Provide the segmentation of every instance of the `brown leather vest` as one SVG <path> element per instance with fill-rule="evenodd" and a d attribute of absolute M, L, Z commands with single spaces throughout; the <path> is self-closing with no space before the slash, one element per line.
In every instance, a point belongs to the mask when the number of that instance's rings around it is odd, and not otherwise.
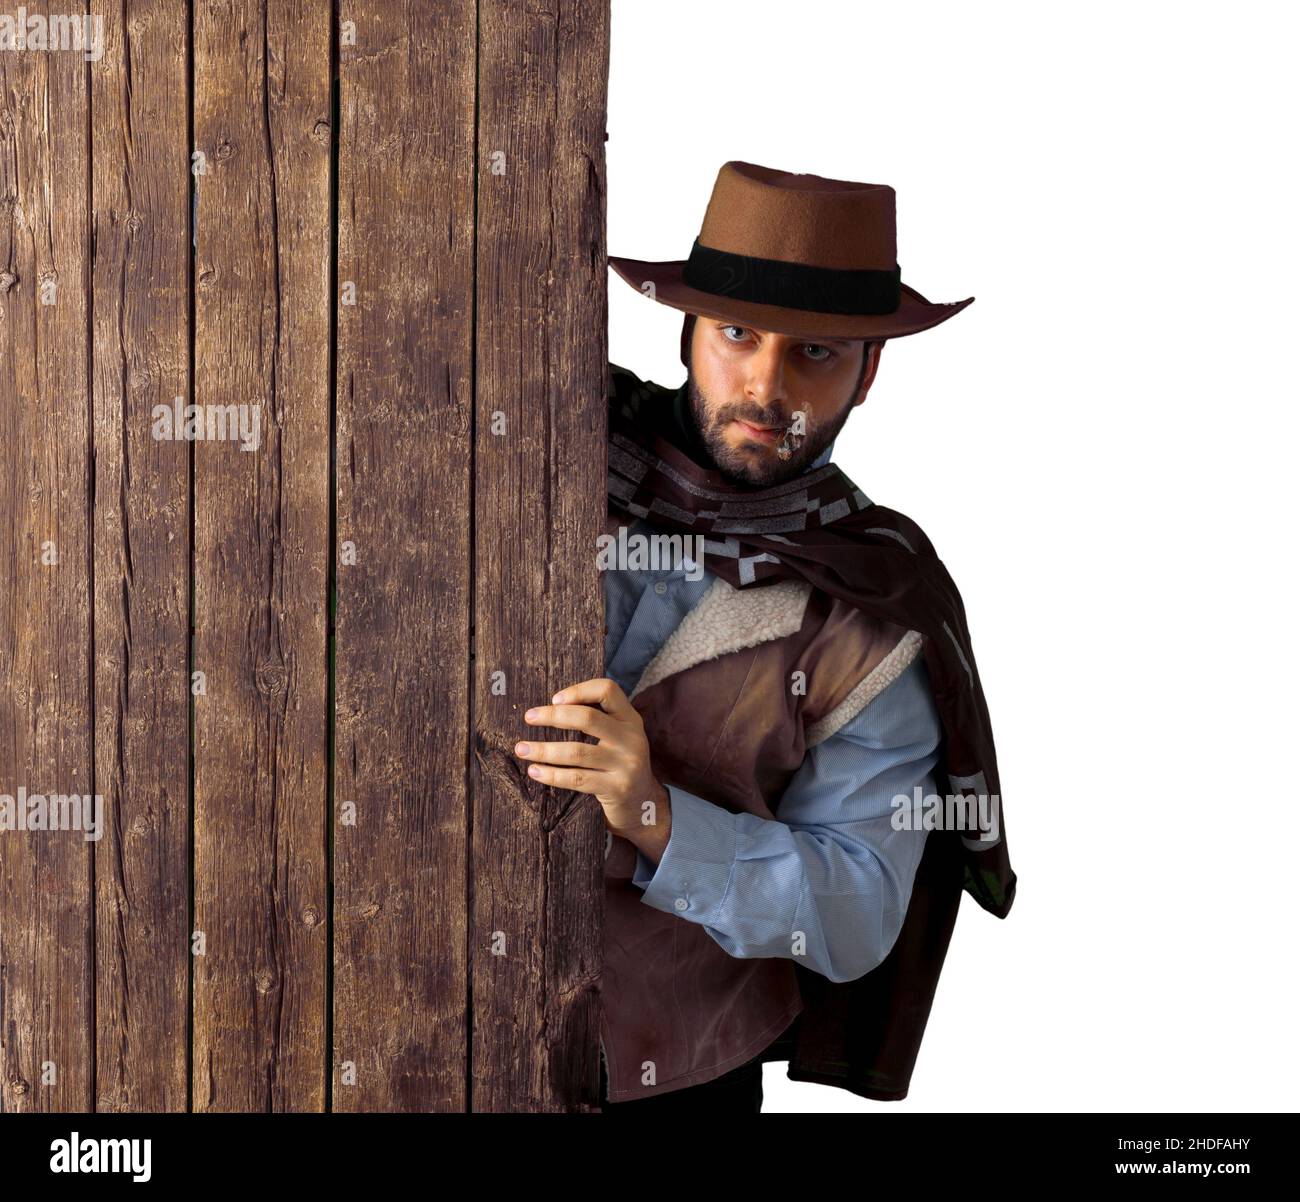
<path fill-rule="evenodd" d="M 880 620 L 793 579 L 739 590 L 717 579 L 648 664 L 630 698 L 644 721 L 656 777 L 730 810 L 773 820 L 785 789 L 810 747 L 836 731 L 900 674 L 921 651 L 921 635 Z M 626 840 L 611 837 L 606 857 L 602 1037 L 612 1102 L 676 1090 L 713 1079 L 770 1048 L 806 1007 L 804 993 L 817 988 L 815 973 L 784 958 L 733 958 L 701 926 L 643 903 L 641 889 L 632 883 L 636 848 Z"/>

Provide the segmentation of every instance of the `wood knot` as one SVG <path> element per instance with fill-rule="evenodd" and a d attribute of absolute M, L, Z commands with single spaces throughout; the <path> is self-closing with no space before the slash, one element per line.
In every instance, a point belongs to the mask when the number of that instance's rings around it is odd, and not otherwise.
<path fill-rule="evenodd" d="M 154 828 L 153 814 L 140 814 L 135 817 L 130 824 L 129 832 L 132 837 L 144 837 L 150 834 Z"/>
<path fill-rule="evenodd" d="M 312 137 L 317 141 L 323 145 L 328 145 L 330 138 L 330 125 L 327 120 L 321 119 L 314 124 L 312 131 Z"/>
<path fill-rule="evenodd" d="M 258 970 L 255 975 L 255 986 L 258 993 L 265 994 L 271 991 L 274 981 L 274 974 L 268 969 L 264 968 Z"/>
<path fill-rule="evenodd" d="M 0 296 L 8 293 L 18 281 L 18 276 L 10 271 L 7 270 L 0 272 Z"/>
<path fill-rule="evenodd" d="M 481 732 L 475 732 L 474 741 L 475 757 L 484 776 L 493 781 L 506 796 L 515 795 L 539 818 L 542 830 L 547 833 L 556 828 L 586 795 L 546 785 L 527 775 L 528 762 L 515 755 L 513 742 L 507 747 L 492 744 Z"/>
<path fill-rule="evenodd" d="M 262 664 L 255 669 L 255 682 L 258 692 L 267 697 L 274 697 L 284 692 L 287 685 L 287 672 L 282 664 Z"/>
<path fill-rule="evenodd" d="M 214 157 L 216 161 L 223 162 L 229 160 L 234 154 L 234 146 L 224 139 L 215 146 Z"/>
<path fill-rule="evenodd" d="M 319 915 L 317 911 L 314 907 L 308 906 L 301 913 L 301 920 L 307 927 L 311 928 L 318 924 L 319 920 Z"/>

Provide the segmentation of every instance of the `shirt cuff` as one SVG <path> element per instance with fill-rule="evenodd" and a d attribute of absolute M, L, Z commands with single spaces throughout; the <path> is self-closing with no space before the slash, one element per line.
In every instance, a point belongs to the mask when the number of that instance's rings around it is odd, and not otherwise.
<path fill-rule="evenodd" d="M 735 861 L 738 835 L 734 814 L 695 795 L 667 784 L 671 809 L 671 825 L 669 841 L 657 867 L 638 850 L 634 883 L 643 888 L 643 903 L 697 923 L 709 924 L 715 922 L 727 893 Z"/>

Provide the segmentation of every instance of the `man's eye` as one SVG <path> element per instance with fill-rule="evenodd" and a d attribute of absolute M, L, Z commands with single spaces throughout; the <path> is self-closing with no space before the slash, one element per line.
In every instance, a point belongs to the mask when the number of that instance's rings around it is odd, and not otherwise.
<path fill-rule="evenodd" d="M 745 333 L 745 328 L 735 325 L 730 325 L 721 327 L 725 337 L 733 341 L 737 341 L 742 340 Z M 733 339 L 728 332 L 733 330 L 738 332 L 739 337 Z"/>
<path fill-rule="evenodd" d="M 819 353 L 808 356 L 818 362 L 823 362 L 833 356 L 833 352 L 829 348 L 816 344 L 805 344 L 805 351 L 814 351 Z"/>

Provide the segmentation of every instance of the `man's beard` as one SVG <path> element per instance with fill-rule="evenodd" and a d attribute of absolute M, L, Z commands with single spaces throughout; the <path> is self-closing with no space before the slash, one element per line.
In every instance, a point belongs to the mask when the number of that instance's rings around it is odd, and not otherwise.
<path fill-rule="evenodd" d="M 697 435 L 706 448 L 719 474 L 733 484 L 749 487 L 769 487 L 800 475 L 837 437 L 853 408 L 848 404 L 833 422 L 813 426 L 805 410 L 802 443 L 784 461 L 776 453 L 776 447 L 755 442 L 758 452 L 729 447 L 723 432 L 731 421 L 740 420 L 759 426 L 789 426 L 794 420 L 794 411 L 768 410 L 746 404 L 728 404 L 716 408 L 707 404 L 689 367 L 686 387 L 690 415 Z"/>

